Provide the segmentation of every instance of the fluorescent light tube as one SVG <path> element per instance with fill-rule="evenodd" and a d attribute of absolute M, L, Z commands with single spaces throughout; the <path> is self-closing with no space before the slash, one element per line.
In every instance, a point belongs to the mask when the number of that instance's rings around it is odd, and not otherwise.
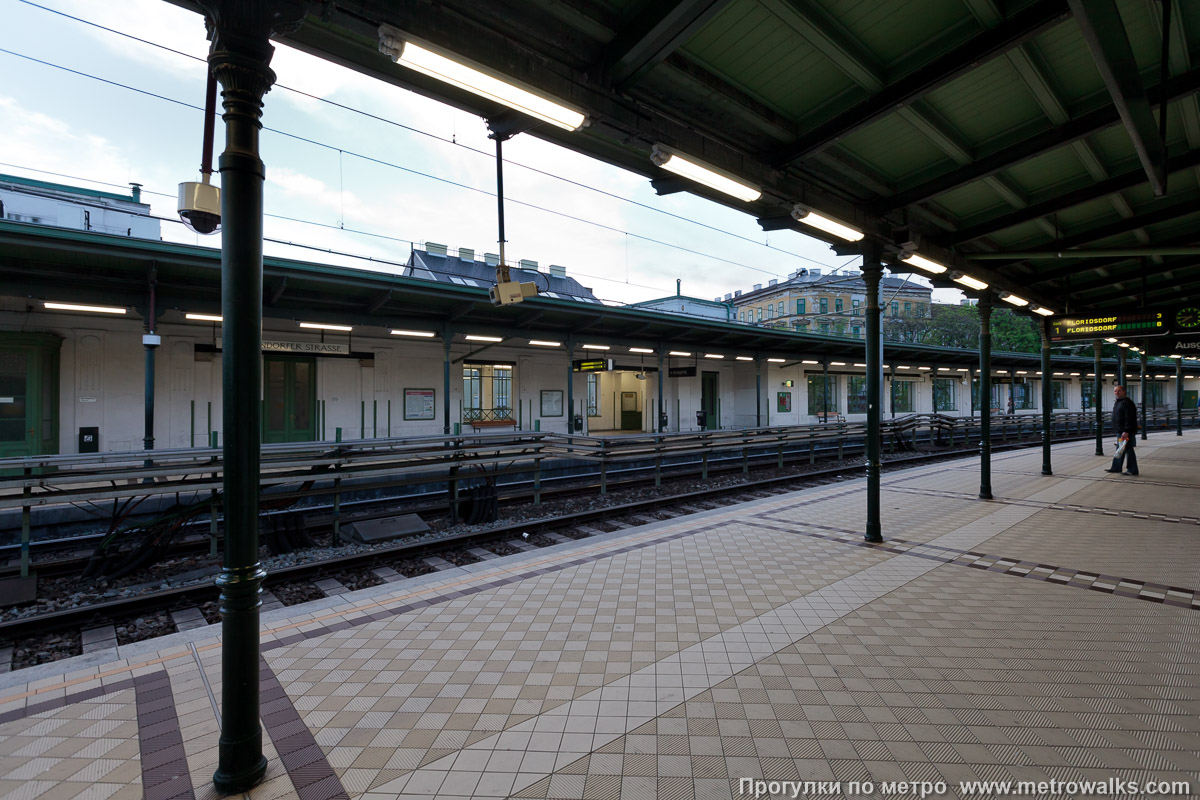
<path fill-rule="evenodd" d="M 333 331 L 348 332 L 352 331 L 352 326 L 300 322 L 299 327 L 308 329 L 331 330 Z"/>
<path fill-rule="evenodd" d="M 815 365 L 819 363 L 818 361 L 814 360 L 802 360 L 801 362 L 802 364 L 811 365 Z"/>
<path fill-rule="evenodd" d="M 793 207 L 792 213 L 793 219 L 847 241 L 859 241 L 864 237 L 864 233 L 798 204 Z"/>
<path fill-rule="evenodd" d="M 918 268 L 932 274 L 940 274 L 946 272 L 948 268 L 943 265 L 913 253 L 906 256 L 901 256 L 901 262 Z"/>
<path fill-rule="evenodd" d="M 1001 299 L 1015 306 L 1023 307 L 1029 304 L 1030 301 L 1008 292 L 1001 292 L 1000 295 Z"/>
<path fill-rule="evenodd" d="M 44 302 L 44 308 L 52 310 L 77 311 L 95 313 L 118 314 L 126 314 L 127 312 L 125 308 L 86 305 L 62 303 L 50 302 Z"/>
<path fill-rule="evenodd" d="M 692 355 L 692 352 L 676 351 L 669 351 L 668 355 L 673 356 L 687 357 Z"/>
<path fill-rule="evenodd" d="M 511 78 L 503 78 L 483 66 L 470 66 L 463 60 L 436 52 L 428 46 L 405 40 L 401 32 L 383 25 L 380 30 L 380 50 L 390 56 L 398 64 L 477 95 L 497 102 L 522 113 L 569 131 L 579 130 L 587 120 L 585 114 L 516 84 Z"/>
<path fill-rule="evenodd" d="M 1033 306 L 1031 309 L 1033 312 L 1043 316 L 1050 316 L 1056 313 L 1052 310 L 1039 306 Z"/>
<path fill-rule="evenodd" d="M 561 343 L 556 341 L 538 340 L 529 340 L 529 344 L 533 346 L 553 347 L 557 347 L 561 346 Z"/>
<path fill-rule="evenodd" d="M 780 358 L 769 358 L 766 360 L 770 363 L 785 363 L 787 360 Z"/>
<path fill-rule="evenodd" d="M 955 282 L 973 289 L 981 291 L 987 289 L 989 285 L 985 282 L 977 279 L 967 274 L 955 271 L 951 273 L 951 279 Z"/>
<path fill-rule="evenodd" d="M 598 344 L 581 344 L 582 349 L 589 350 L 597 350 L 606 351 L 610 349 L 610 346 Z"/>
<path fill-rule="evenodd" d="M 737 356 L 736 355 L 735 360 L 742 361 L 754 361 L 753 357 L 741 356 Z"/>
<path fill-rule="evenodd" d="M 185 318 L 189 320 L 199 321 L 222 322 L 224 317 L 217 315 L 210 315 L 195 313 L 186 313 Z"/>
<path fill-rule="evenodd" d="M 715 167 L 685 156 L 661 145 L 654 145 L 650 158 L 657 166 L 691 180 L 746 202 L 758 201 L 762 195 L 761 191 L 740 181 Z"/>
<path fill-rule="evenodd" d="M 504 341 L 502 337 L 478 335 L 466 335 L 464 338 L 469 341 L 488 342 L 499 342 Z"/>
<path fill-rule="evenodd" d="M 425 338 L 432 338 L 436 336 L 435 332 L 419 331 L 394 329 L 389 332 L 393 335 L 418 337 Z"/>
<path fill-rule="evenodd" d="M 630 347 L 628 351 L 634 353 L 651 354 L 655 352 L 653 349 L 645 348 L 634 347 Z"/>
<path fill-rule="evenodd" d="M 720 354 L 706 353 L 704 357 L 711 359 L 723 359 L 726 357 Z"/>

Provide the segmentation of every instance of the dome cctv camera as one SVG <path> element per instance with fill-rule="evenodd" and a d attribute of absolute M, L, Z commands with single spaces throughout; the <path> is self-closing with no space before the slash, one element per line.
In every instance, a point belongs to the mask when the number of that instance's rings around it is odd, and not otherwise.
<path fill-rule="evenodd" d="M 211 234 L 219 231 L 221 222 L 220 199 L 220 189 L 207 183 L 207 175 L 205 175 L 206 182 L 186 182 L 179 184 L 177 210 L 185 225 L 198 234 Z"/>

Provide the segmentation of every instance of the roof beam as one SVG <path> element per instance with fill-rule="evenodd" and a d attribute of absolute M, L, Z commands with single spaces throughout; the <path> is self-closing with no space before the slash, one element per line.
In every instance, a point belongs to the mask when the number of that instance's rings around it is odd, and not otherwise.
<path fill-rule="evenodd" d="M 1190 274 L 1163 282 L 1152 284 L 1148 281 L 1145 290 L 1147 295 L 1168 290 L 1175 290 L 1181 287 L 1194 286 L 1198 283 L 1198 276 L 1193 270 Z M 1089 297 L 1083 296 L 1077 298 L 1083 303 L 1101 303 L 1113 300 L 1126 299 L 1140 292 L 1140 287 L 1138 292 L 1132 292 L 1125 290 L 1118 290 L 1106 294 Z"/>
<path fill-rule="evenodd" d="M 1010 50 L 1065 19 L 1069 13 L 1065 0 L 1043 0 L 1024 9 L 995 27 L 986 31 L 886 87 L 865 100 L 817 127 L 809 134 L 780 149 L 773 160 L 779 166 L 807 157 L 903 106 L 908 104 L 985 62 Z"/>
<path fill-rule="evenodd" d="M 1079 139 L 1102 131 L 1120 122 L 1120 116 L 1114 107 L 1106 105 L 1057 127 L 975 160 L 973 163 L 898 193 L 880 202 L 874 209 L 876 213 L 886 213 L 905 206 L 924 201 L 1028 160 Z M 1168 80 L 1166 86 L 1157 86 L 1150 90 L 1149 97 L 1156 104 L 1165 94 L 1172 103 L 1195 94 L 1200 88 L 1200 69 L 1195 69 Z M 1144 173 L 1139 173 L 1144 181 Z"/>
<path fill-rule="evenodd" d="M 1121 17 L 1114 0 L 1067 0 L 1144 169 L 1157 197 L 1166 193 L 1165 146 L 1160 136 Z"/>
<path fill-rule="evenodd" d="M 947 244 L 956 245 L 994 233 L 1055 212 L 1137 186 L 1145 181 L 1145 174 L 1140 168 L 1080 188 L 995 218 L 944 237 Z M 1200 166 L 1200 149 L 1169 158 L 1168 171 L 1173 172 Z"/>
<path fill-rule="evenodd" d="M 606 71 L 615 89 L 622 92 L 642 78 L 648 71 L 667 58 L 728 4 L 731 0 L 678 0 L 673 3 L 648 3 L 626 28 L 619 32 L 605 52 Z"/>

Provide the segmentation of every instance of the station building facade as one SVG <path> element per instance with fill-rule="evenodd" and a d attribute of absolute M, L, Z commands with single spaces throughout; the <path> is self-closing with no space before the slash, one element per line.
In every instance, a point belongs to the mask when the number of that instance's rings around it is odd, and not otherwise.
<path fill-rule="evenodd" d="M 557 266 L 545 273 L 530 261 L 520 267 L 522 278 L 538 282 L 540 295 L 516 306 L 497 308 L 488 303 L 487 286 L 495 265 L 492 257 L 431 244 L 415 249 L 401 275 L 393 275 L 269 257 L 264 260 L 262 427 L 264 442 L 348 440 L 513 429 L 599 434 L 812 424 L 836 416 L 851 422 L 866 419 L 862 341 L 677 314 L 650 306 L 608 307 Z M 20 219 L 0 220 L 0 262 L 11 277 L 0 291 L 0 457 L 86 450 L 125 451 L 143 448 L 147 402 L 153 409 L 153 440 L 156 449 L 211 446 L 222 442 L 220 280 L 220 251 L 132 235 L 132 221 L 147 217 L 133 194 L 126 198 L 128 222 L 108 216 L 109 231 Z M 945 348 L 887 343 L 884 415 L 936 412 L 964 417 L 982 406 L 973 388 L 976 354 Z M 986 405 L 1003 413 L 1013 396 L 1015 413 L 1037 413 L 1040 391 L 1039 355 L 999 353 L 993 358 L 993 393 Z M 1088 358 L 1054 358 L 1054 410 L 1084 410 L 1092 376 Z M 1146 395 L 1169 407 L 1175 396 L 1173 370 L 1155 364 Z M 1193 407 L 1200 368 L 1189 362 L 1184 384 Z M 43 194 L 71 188 L 41 186 Z M 1132 394 L 1142 397 L 1134 376 Z"/>

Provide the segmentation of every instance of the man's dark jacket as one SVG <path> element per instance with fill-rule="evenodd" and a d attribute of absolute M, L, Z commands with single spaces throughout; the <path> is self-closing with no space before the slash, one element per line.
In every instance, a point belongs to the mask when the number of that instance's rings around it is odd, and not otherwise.
<path fill-rule="evenodd" d="M 1113 426 L 1117 434 L 1127 433 L 1131 439 L 1138 430 L 1137 409 L 1135 403 L 1127 396 L 1115 401 L 1112 414 Z"/>

